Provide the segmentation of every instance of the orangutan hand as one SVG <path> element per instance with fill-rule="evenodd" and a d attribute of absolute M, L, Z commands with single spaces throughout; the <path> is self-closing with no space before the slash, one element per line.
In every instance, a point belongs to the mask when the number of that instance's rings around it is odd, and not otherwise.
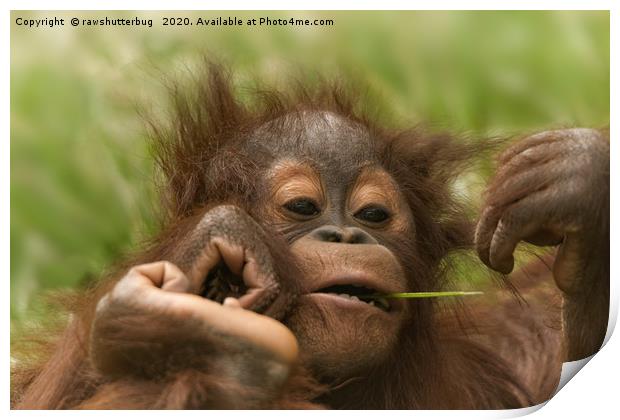
<path fill-rule="evenodd" d="M 269 310 L 280 299 L 279 288 L 276 281 L 267 247 L 263 247 L 258 226 L 249 224 L 241 210 L 231 206 L 221 206 L 209 211 L 181 244 L 173 257 L 176 262 L 183 265 L 185 272 L 171 262 L 161 261 L 133 267 L 98 303 L 91 331 L 91 359 L 97 370 L 107 375 L 126 376 L 129 372 L 149 377 L 190 367 L 248 385 L 277 389 L 285 382 L 297 357 L 297 342 L 292 333 L 279 321 L 249 309 Z M 213 292 L 211 273 L 225 268 L 226 274 L 218 279 L 220 289 L 215 300 L 204 298 Z M 234 276 L 238 276 L 235 285 L 224 284 Z"/>
<path fill-rule="evenodd" d="M 554 275 L 557 285 L 565 292 L 574 292 L 582 282 L 587 252 L 604 240 L 604 233 L 608 232 L 609 196 L 609 138 L 607 133 L 591 129 L 568 129 L 544 132 L 525 138 L 505 151 L 500 157 L 498 171 L 487 190 L 484 208 L 476 229 L 475 242 L 479 256 L 486 265 L 505 274 L 510 273 L 514 265 L 513 253 L 517 244 L 522 240 L 541 246 L 559 245 L 554 267 Z"/>

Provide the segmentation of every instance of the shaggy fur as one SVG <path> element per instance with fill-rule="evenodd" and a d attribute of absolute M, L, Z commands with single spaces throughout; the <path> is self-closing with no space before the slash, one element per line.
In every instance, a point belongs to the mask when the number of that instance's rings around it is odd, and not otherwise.
<path fill-rule="evenodd" d="M 74 300 L 69 308 L 72 316 L 68 326 L 59 335 L 47 334 L 51 339 L 35 347 L 31 342 L 14 343 L 13 352 L 16 361 L 12 374 L 12 407 L 22 408 L 220 408 L 227 405 L 220 396 L 232 391 L 250 400 L 262 392 L 260 388 L 248 388 L 212 374 L 200 349 L 192 348 L 171 358 L 149 377 L 128 374 L 120 377 L 101 374 L 92 367 L 89 357 L 89 334 L 96 302 L 105 294 L 131 265 L 165 259 L 206 209 L 222 203 L 236 204 L 260 221 L 251 204 L 263 198 L 254 181 L 265 168 L 246 151 L 245 143 L 257 129 L 286 115 L 297 115 L 310 110 L 329 111 L 366 127 L 375 141 L 376 155 L 400 186 L 416 219 L 416 238 L 391 244 L 417 290 L 440 290 L 446 286 L 445 258 L 451 252 L 471 248 L 472 228 L 467 209 L 455 197 L 450 185 L 478 154 L 488 152 L 489 145 L 460 140 L 444 134 L 430 134 L 421 129 L 391 130 L 378 125 L 343 88 L 325 82 L 312 89 L 296 84 L 279 92 L 257 87 L 249 100 L 241 101 L 231 82 L 231 75 L 212 64 L 190 95 L 180 88 L 174 90 L 174 112 L 171 126 L 150 125 L 156 161 L 163 175 L 162 196 L 162 230 L 145 249 L 118 267 L 112 274 Z M 530 332 L 504 321 L 518 312 L 525 323 L 540 307 L 535 305 L 526 312 L 512 296 L 498 290 L 507 307 L 505 315 L 479 309 L 498 304 L 492 299 L 477 299 L 476 306 L 446 309 L 430 299 L 416 302 L 413 312 L 414 325 L 404 326 L 397 348 L 384 365 L 338 386 L 320 383 L 299 365 L 282 394 L 276 396 L 263 408 L 518 408 L 545 400 L 553 390 L 554 378 L 560 377 L 558 364 L 552 361 L 531 366 L 529 372 L 520 372 L 508 358 L 515 355 L 496 348 L 519 348 L 528 353 L 532 334 L 544 337 L 538 353 L 559 348 L 559 331 L 547 327 L 544 320 L 531 320 Z M 505 327 L 504 334 L 482 339 L 477 323 L 484 316 Z M 273 249 L 279 267 L 295 266 L 283 240 L 274 241 Z M 145 322 L 127 329 L 127 340 L 131 339 L 131 328 L 155 329 L 164 328 Z M 551 285 L 548 271 L 536 277 Z M 274 135 L 286 128 L 269 125 Z M 541 375 L 550 378 L 551 385 L 537 380 Z M 283 269 L 279 281 L 288 281 Z"/>

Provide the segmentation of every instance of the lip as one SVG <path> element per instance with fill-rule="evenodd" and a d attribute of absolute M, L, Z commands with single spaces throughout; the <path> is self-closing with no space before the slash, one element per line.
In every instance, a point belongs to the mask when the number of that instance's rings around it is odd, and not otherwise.
<path fill-rule="evenodd" d="M 352 300 L 347 298 L 341 297 L 337 295 L 324 293 L 310 293 L 301 296 L 300 300 L 308 300 L 312 302 L 319 303 L 326 305 L 332 305 L 338 308 L 353 312 L 354 311 L 368 311 L 374 314 L 388 317 L 392 317 L 401 312 L 402 308 L 401 304 L 396 300 L 389 301 L 391 306 L 390 311 L 386 311 L 377 307 L 361 301 Z"/>
<path fill-rule="evenodd" d="M 379 293 L 394 293 L 400 290 L 389 290 L 390 288 L 386 287 L 385 283 L 380 281 L 378 278 L 369 275 L 365 273 L 357 272 L 359 273 L 349 273 L 341 275 L 334 275 L 317 281 L 313 283 L 308 293 L 316 293 L 316 291 L 332 286 L 341 285 L 357 285 L 376 290 Z"/>
<path fill-rule="evenodd" d="M 402 311 L 402 303 L 399 298 L 390 300 L 390 311 L 385 311 L 362 301 L 353 300 L 333 294 L 320 292 L 316 291 L 332 286 L 343 285 L 356 285 L 376 290 L 377 293 L 383 294 L 401 292 L 400 288 L 390 287 L 376 277 L 361 272 L 345 274 L 329 276 L 313 283 L 309 291 L 302 295 L 313 300 L 330 303 L 346 309 L 360 309 L 373 310 L 388 315 Z"/>

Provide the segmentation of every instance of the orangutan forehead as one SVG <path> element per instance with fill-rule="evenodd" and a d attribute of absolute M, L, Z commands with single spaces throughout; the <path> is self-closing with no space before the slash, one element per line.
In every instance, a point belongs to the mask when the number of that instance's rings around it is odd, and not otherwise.
<path fill-rule="evenodd" d="M 284 157 L 293 157 L 297 159 L 311 161 L 318 167 L 355 166 L 361 162 L 366 162 L 374 160 L 374 149 L 372 140 L 368 129 L 362 125 L 343 116 L 327 111 L 302 111 L 290 113 L 267 123 L 260 127 L 250 141 L 252 148 L 259 148 L 273 156 Z"/>

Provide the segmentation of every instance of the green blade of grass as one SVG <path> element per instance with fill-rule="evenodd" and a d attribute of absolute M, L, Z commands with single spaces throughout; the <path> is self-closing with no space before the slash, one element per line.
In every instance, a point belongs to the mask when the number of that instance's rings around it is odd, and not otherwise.
<path fill-rule="evenodd" d="M 367 295 L 358 297 L 363 298 L 385 298 L 390 299 L 395 298 L 399 299 L 420 298 L 445 297 L 461 296 L 478 295 L 484 294 L 484 292 L 478 291 L 445 291 L 441 292 L 407 292 L 401 293 L 379 294 Z"/>

